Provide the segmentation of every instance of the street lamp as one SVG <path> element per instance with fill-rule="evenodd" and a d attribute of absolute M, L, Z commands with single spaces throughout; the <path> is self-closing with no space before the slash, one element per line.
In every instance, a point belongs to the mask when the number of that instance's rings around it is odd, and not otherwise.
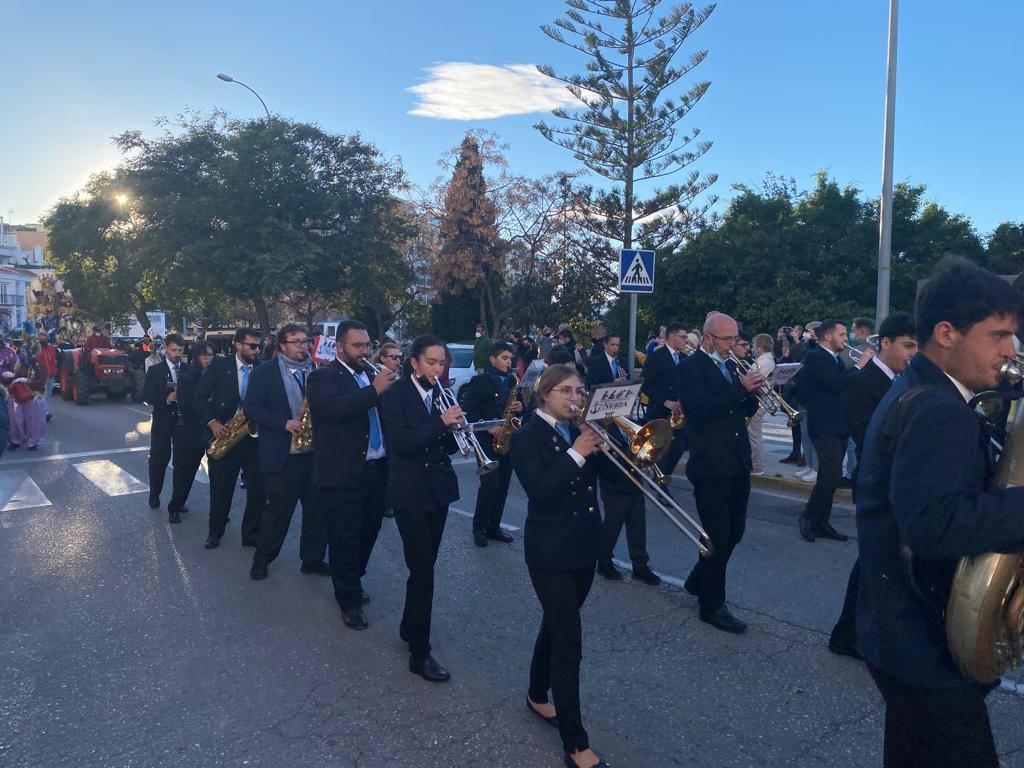
<path fill-rule="evenodd" d="M 263 99 L 256 91 L 246 84 L 233 78 L 233 77 L 223 73 L 218 73 L 216 78 L 228 83 L 235 83 L 240 85 L 247 89 L 256 96 L 259 100 L 265 111 L 269 122 L 271 117 L 269 110 Z"/>

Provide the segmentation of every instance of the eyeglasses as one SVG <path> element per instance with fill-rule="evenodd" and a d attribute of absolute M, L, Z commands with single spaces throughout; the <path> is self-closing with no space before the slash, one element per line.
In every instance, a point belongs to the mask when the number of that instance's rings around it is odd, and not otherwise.
<path fill-rule="evenodd" d="M 712 338 L 731 344 L 735 343 L 739 337 L 738 335 L 726 336 L 718 336 L 714 334 L 708 333 Z"/>
<path fill-rule="evenodd" d="M 565 386 L 554 389 L 553 391 L 567 398 L 575 395 L 580 397 L 584 395 L 584 390 L 581 388 L 576 388 Z"/>
<path fill-rule="evenodd" d="M 282 342 L 285 344 L 290 344 L 310 346 L 312 342 L 308 339 L 295 339 Z"/>
<path fill-rule="evenodd" d="M 372 342 L 360 343 L 356 343 L 342 342 L 345 346 L 349 346 L 358 349 L 370 349 L 372 346 Z"/>
<path fill-rule="evenodd" d="M 255 351 L 260 349 L 260 343 L 256 343 L 236 342 L 244 347 L 248 347 L 249 349 Z"/>
<path fill-rule="evenodd" d="M 213 357 L 215 353 L 211 352 L 202 352 L 198 354 L 198 357 Z"/>
<path fill-rule="evenodd" d="M 386 355 L 381 355 L 382 359 L 383 358 L 389 359 L 397 361 L 401 359 L 401 355 L 399 354 L 388 354 Z"/>

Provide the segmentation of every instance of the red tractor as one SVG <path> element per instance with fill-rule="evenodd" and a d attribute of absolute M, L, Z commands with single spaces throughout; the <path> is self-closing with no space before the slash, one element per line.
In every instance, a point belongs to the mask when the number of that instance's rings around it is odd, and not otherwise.
<path fill-rule="evenodd" d="M 93 393 L 103 391 L 112 400 L 122 400 L 130 393 L 140 396 L 144 381 L 144 372 L 129 369 L 127 352 L 116 349 L 93 349 L 89 355 L 81 347 L 63 351 L 60 363 L 60 388 L 63 399 L 74 400 L 77 405 L 86 405 Z"/>

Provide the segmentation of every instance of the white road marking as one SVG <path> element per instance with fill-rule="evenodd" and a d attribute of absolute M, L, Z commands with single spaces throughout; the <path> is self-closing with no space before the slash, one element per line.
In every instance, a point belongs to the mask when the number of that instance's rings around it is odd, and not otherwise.
<path fill-rule="evenodd" d="M 449 507 L 449 511 L 464 517 L 472 519 L 475 515 L 473 513 L 456 507 Z M 520 530 L 519 528 L 502 522 L 499 526 L 504 530 L 511 533 Z"/>
<path fill-rule="evenodd" d="M 137 447 L 111 449 L 61 454 L 45 455 L 41 455 L 29 458 L 8 460 L 0 460 L 0 467 L 45 461 L 55 461 L 106 455 L 150 451 L 149 446 L 141 446 Z"/>
<path fill-rule="evenodd" d="M 22 470 L 0 472 L 0 512 L 47 506 L 52 504 L 32 479 Z"/>
<path fill-rule="evenodd" d="M 109 496 L 115 496 L 128 495 L 148 491 L 148 485 L 142 482 L 109 460 L 100 460 L 78 463 L 72 465 L 78 472 Z"/>

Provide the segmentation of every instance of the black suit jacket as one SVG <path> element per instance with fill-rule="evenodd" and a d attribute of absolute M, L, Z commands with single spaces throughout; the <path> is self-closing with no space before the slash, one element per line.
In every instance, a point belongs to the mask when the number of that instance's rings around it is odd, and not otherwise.
<path fill-rule="evenodd" d="M 727 382 L 715 361 L 703 351 L 699 351 L 680 362 L 680 398 L 686 417 L 686 428 L 690 442 L 690 454 L 686 466 L 686 475 L 691 481 L 715 477 L 733 477 L 748 474 L 751 470 L 751 451 L 745 419 L 753 416 L 758 406 L 757 400 L 743 387 L 731 366 L 731 382 Z"/>
<path fill-rule="evenodd" d="M 307 391 L 313 428 L 314 483 L 317 487 L 338 490 L 349 490 L 357 485 L 362 474 L 370 435 L 370 409 L 378 407 L 378 418 L 383 422 L 381 399 L 373 385 L 362 388 L 345 366 L 336 360 L 315 370 L 308 379 Z M 390 451 L 390 445 L 385 441 L 385 449 Z"/>
<path fill-rule="evenodd" d="M 146 373 L 144 384 L 144 400 L 153 407 L 153 419 L 152 432 L 173 432 L 177 423 L 178 406 L 166 402 L 168 395 L 172 392 L 167 383 L 172 381 L 171 373 L 166 360 L 162 360 L 160 364 L 151 366 Z M 178 375 L 179 379 L 188 372 L 189 366 L 183 362 L 180 367 Z M 182 397 L 179 391 L 179 399 Z"/>
<path fill-rule="evenodd" d="M 890 388 L 892 381 L 880 367 L 872 362 L 868 362 L 865 367 L 851 374 L 850 380 L 842 394 L 842 398 L 846 413 L 850 436 L 855 442 L 856 457 L 859 463 L 862 454 L 865 434 L 872 415 L 879 403 Z"/>
<path fill-rule="evenodd" d="M 588 362 L 586 378 L 586 383 L 587 387 L 592 387 L 597 385 L 610 383 L 616 380 L 614 376 L 607 356 L 602 345 L 595 356 L 593 353 Z M 628 371 L 621 359 L 616 358 L 616 363 L 620 371 Z"/>
<path fill-rule="evenodd" d="M 196 409 L 205 424 L 215 419 L 225 424 L 236 412 L 241 404 L 239 393 L 237 356 L 233 354 L 227 357 L 218 357 L 213 360 L 202 377 L 195 393 L 195 403 Z M 250 374 L 250 385 L 255 372 L 255 368 Z"/>
<path fill-rule="evenodd" d="M 679 368 L 687 358 L 681 355 L 679 367 L 674 361 L 671 350 L 666 346 L 662 346 L 651 353 L 646 359 L 643 369 L 643 382 L 642 391 L 648 398 L 647 415 L 649 419 L 667 418 L 670 412 L 662 405 L 669 400 L 679 400 Z"/>
<path fill-rule="evenodd" d="M 386 497 L 388 506 L 395 510 L 412 511 L 427 511 L 446 506 L 459 498 L 458 482 L 449 457 L 458 450 L 453 435 L 441 419 L 441 412 L 436 406 L 428 412 L 415 384 L 409 376 L 405 376 L 388 389 L 382 398 L 382 416 L 385 444 L 389 453 L 389 474 Z"/>
<path fill-rule="evenodd" d="M 474 376 L 466 388 L 463 398 L 462 406 L 470 421 L 489 420 L 501 418 L 506 408 L 509 391 L 501 392 L 493 378 L 487 372 Z M 492 439 L 488 432 L 480 432 L 476 435 L 486 453 L 491 449 Z M 520 390 L 517 400 L 522 403 L 522 391 Z"/>
<path fill-rule="evenodd" d="M 178 393 L 179 407 L 182 411 L 182 419 L 183 423 L 176 433 L 176 437 L 186 437 L 198 443 L 207 444 L 212 437 L 212 433 L 202 420 L 202 416 L 198 411 L 196 405 L 195 394 L 203 373 L 202 369 L 197 365 L 189 366 L 187 371 L 179 376 L 178 385 Z"/>
<path fill-rule="evenodd" d="M 510 437 L 511 453 L 514 470 L 528 497 L 528 507 L 524 533 L 524 551 L 528 567 L 549 570 L 592 569 L 599 555 L 602 525 L 596 491 L 601 456 L 591 455 L 581 468 L 567 452 L 571 446 L 539 415 L 535 415 Z M 574 441 L 579 434 L 578 427 L 570 425 L 570 435 Z"/>
<path fill-rule="evenodd" d="M 261 469 L 267 473 L 276 473 L 284 469 L 291 449 L 292 435 L 285 430 L 285 424 L 292 416 L 279 364 L 276 359 L 251 371 L 246 397 L 243 406 L 246 418 L 259 424 L 258 448 Z"/>
<path fill-rule="evenodd" d="M 816 346 L 803 356 L 799 387 L 799 402 L 806 408 L 809 433 L 812 438 L 829 436 L 846 437 L 850 434 L 845 407 L 842 401 L 842 392 L 853 379 L 853 373 L 821 346 Z"/>

